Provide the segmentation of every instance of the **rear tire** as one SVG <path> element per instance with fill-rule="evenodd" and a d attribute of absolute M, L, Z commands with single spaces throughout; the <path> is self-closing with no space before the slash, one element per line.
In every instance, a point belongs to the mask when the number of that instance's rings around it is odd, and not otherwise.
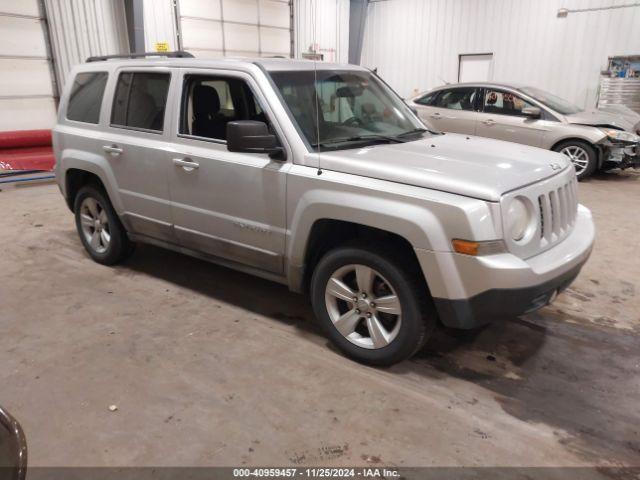
<path fill-rule="evenodd" d="M 125 230 L 110 202 L 106 193 L 100 187 L 93 185 L 86 185 L 79 190 L 74 201 L 74 211 L 77 230 L 83 245 L 93 260 L 104 265 L 112 265 L 118 263 L 132 253 L 134 246 L 128 238 Z"/>
<path fill-rule="evenodd" d="M 409 358 L 421 348 L 435 327 L 437 316 L 428 296 L 428 290 L 417 274 L 404 267 L 407 263 L 398 257 L 380 253 L 366 246 L 347 246 L 334 249 L 324 255 L 316 267 L 311 280 L 311 297 L 314 311 L 324 331 L 333 344 L 347 356 L 359 362 L 379 366 L 388 366 Z M 393 253 L 393 246 L 387 250 Z"/>
<path fill-rule="evenodd" d="M 593 146 L 586 142 L 578 140 L 567 140 L 556 145 L 553 149 L 554 151 L 565 154 L 570 160 L 576 170 L 577 179 L 580 181 L 588 177 L 594 173 L 597 167 L 598 156 L 596 151 Z"/>

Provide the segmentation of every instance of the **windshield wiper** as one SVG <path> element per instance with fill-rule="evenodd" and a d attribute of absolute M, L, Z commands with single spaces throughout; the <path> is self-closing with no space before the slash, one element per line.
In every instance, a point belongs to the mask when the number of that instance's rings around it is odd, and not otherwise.
<path fill-rule="evenodd" d="M 367 134 L 365 135 L 360 135 L 349 137 L 348 141 L 369 140 L 384 140 L 396 143 L 404 143 L 405 141 L 397 137 L 400 136 L 390 136 L 378 134 Z"/>
<path fill-rule="evenodd" d="M 423 133 L 428 131 L 431 132 L 431 131 L 424 128 L 415 128 L 415 129 L 404 132 L 396 136 L 401 138 L 412 134 Z"/>
<path fill-rule="evenodd" d="M 337 144 L 342 143 L 363 141 L 367 141 L 371 140 L 376 141 L 383 141 L 391 143 L 405 143 L 406 141 L 400 138 L 396 137 L 377 134 L 369 134 L 365 135 L 359 135 L 348 137 L 339 138 L 331 139 L 321 142 L 312 144 L 312 147 L 325 146 Z"/>
<path fill-rule="evenodd" d="M 402 137 L 407 136 L 413 134 L 428 132 L 434 135 L 440 135 L 444 133 L 442 132 L 430 129 L 421 128 L 417 128 L 400 134 L 399 133 L 398 137 Z"/>

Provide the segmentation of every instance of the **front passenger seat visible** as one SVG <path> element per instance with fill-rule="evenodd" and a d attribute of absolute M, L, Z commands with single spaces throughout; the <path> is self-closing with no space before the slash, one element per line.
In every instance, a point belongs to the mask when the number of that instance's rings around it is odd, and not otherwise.
<path fill-rule="evenodd" d="M 226 121 L 220 114 L 220 100 L 217 91 L 212 87 L 204 85 L 196 85 L 193 90 L 192 98 L 194 117 L 192 127 L 192 134 L 196 136 L 219 139 L 226 139 Z"/>

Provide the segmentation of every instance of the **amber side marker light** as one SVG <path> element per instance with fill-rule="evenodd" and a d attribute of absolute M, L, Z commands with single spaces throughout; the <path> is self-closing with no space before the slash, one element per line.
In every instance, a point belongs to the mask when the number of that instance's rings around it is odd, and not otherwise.
<path fill-rule="evenodd" d="M 471 241 L 459 239 L 453 239 L 452 244 L 455 252 L 473 256 L 497 254 L 506 252 L 506 246 L 502 240 L 480 241 Z"/>
<path fill-rule="evenodd" d="M 457 253 L 465 254 L 474 256 L 478 255 L 479 247 L 479 242 L 476 242 L 458 239 L 453 239 L 452 242 L 454 249 Z"/>

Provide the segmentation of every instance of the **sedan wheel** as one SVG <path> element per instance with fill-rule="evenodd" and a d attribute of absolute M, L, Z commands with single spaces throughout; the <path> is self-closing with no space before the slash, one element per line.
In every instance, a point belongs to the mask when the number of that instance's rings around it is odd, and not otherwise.
<path fill-rule="evenodd" d="M 385 347 L 395 339 L 400 329 L 402 321 L 402 311 L 399 299 L 395 291 L 387 279 L 374 269 L 364 265 L 352 265 L 344 266 L 335 271 L 327 283 L 325 295 L 326 307 L 333 325 L 346 339 L 357 346 L 369 349 L 377 349 Z"/>
<path fill-rule="evenodd" d="M 577 175 L 581 175 L 587 168 L 589 164 L 589 156 L 586 150 L 579 146 L 572 145 L 562 148 L 559 153 L 562 153 L 569 157 L 575 168 Z"/>
<path fill-rule="evenodd" d="M 574 166 L 578 180 L 582 180 L 590 176 L 597 169 L 598 155 L 594 147 L 586 142 L 579 140 L 568 140 L 554 146 L 553 150 L 567 156 Z"/>

